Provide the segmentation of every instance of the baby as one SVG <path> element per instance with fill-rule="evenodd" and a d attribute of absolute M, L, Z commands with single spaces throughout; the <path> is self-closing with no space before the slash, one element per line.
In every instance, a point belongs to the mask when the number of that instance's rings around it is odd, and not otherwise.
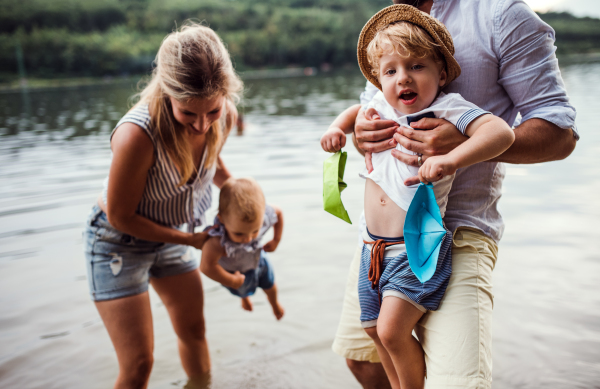
<path fill-rule="evenodd" d="M 201 270 L 208 277 L 222 284 L 233 294 L 242 297 L 242 308 L 252 312 L 253 307 L 249 296 L 253 295 L 258 287 L 264 289 L 277 321 L 283 317 L 284 311 L 277 298 L 277 288 L 275 284 L 273 270 L 264 253 L 275 251 L 281 239 L 283 227 L 283 215 L 280 209 L 266 204 L 262 190 L 255 180 L 246 178 L 235 179 L 230 177 L 222 186 L 219 201 L 219 212 L 215 219 L 213 228 L 209 232 L 209 238 L 202 249 Z M 273 239 L 261 247 L 260 240 L 272 226 L 274 231 Z"/>
<path fill-rule="evenodd" d="M 434 192 L 443 218 L 453 178 L 457 169 L 494 158 L 508 149 L 514 140 L 514 133 L 505 122 L 465 100 L 458 94 L 443 94 L 441 89 L 460 75 L 460 67 L 453 56 L 454 48 L 451 36 L 439 21 L 411 6 L 395 5 L 382 10 L 367 22 L 361 33 L 358 50 L 359 64 L 365 77 L 381 90 L 366 107 L 366 115 L 393 121 L 405 127 L 426 117 L 446 119 L 469 139 L 444 156 L 419 157 L 420 168 L 406 165 L 393 157 L 390 150 L 366 156 L 368 169 L 360 175 L 366 179 L 364 206 L 366 225 L 359 277 L 359 295 L 362 325 L 375 342 L 385 370 L 393 388 L 415 388 L 424 386 L 425 367 L 422 347 L 412 335 L 413 328 L 425 312 L 438 309 L 451 275 L 451 255 L 452 235 L 448 230 L 442 242 L 435 273 L 430 280 L 421 283 L 410 268 L 404 244 L 404 223 L 407 211 L 416 192 L 417 186 L 406 186 L 403 182 L 417 174 L 422 182 L 434 182 Z M 321 139 L 323 150 L 331 152 L 338 151 L 345 143 L 345 133 L 351 132 L 360 106 L 354 106 L 341 113 Z M 396 149 L 415 155 L 398 145 Z"/>

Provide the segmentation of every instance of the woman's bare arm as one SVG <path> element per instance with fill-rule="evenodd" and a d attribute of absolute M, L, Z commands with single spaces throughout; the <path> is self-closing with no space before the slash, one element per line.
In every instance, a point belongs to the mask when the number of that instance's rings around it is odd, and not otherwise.
<path fill-rule="evenodd" d="M 220 155 L 219 154 L 217 161 L 217 169 L 215 175 L 213 179 L 213 183 L 220 189 L 226 180 L 232 176 L 230 172 L 224 163 Z"/>
<path fill-rule="evenodd" d="M 120 126 L 112 137 L 111 144 L 113 155 L 109 176 L 107 199 L 107 217 L 110 224 L 120 231 L 138 238 L 151 241 L 190 245 L 200 249 L 207 239 L 207 233 L 188 233 L 158 224 L 136 213 L 137 208 L 145 189 L 148 172 L 154 162 L 154 148 L 150 139 L 140 127 L 132 123 L 125 123 Z"/>

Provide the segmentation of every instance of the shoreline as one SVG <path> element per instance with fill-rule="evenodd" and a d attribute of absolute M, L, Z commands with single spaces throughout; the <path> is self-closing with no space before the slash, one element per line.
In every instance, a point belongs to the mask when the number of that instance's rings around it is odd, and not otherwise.
<path fill-rule="evenodd" d="M 73 89 L 94 86 L 109 86 L 121 84 L 129 84 L 136 85 L 145 77 L 149 76 L 149 74 L 140 74 L 138 75 L 93 77 L 38 78 L 34 77 L 26 78 L 24 83 L 17 78 L 10 82 L 0 83 L 0 94 L 17 92 L 22 91 L 41 91 L 57 89 Z M 353 70 L 359 71 L 358 67 L 354 64 L 347 64 L 334 69 L 328 66 L 319 69 L 315 67 L 291 67 L 271 69 L 251 69 L 238 72 L 242 80 L 274 79 L 279 78 L 311 77 L 323 73 Z M 578 53 L 558 56 L 559 63 L 565 65 L 582 64 L 600 62 L 600 52 L 592 53 Z"/>
<path fill-rule="evenodd" d="M 143 78 L 149 76 L 149 74 L 140 74 L 138 75 L 95 77 L 76 77 L 54 78 L 26 78 L 24 82 L 18 78 L 11 82 L 4 83 L 0 83 L 0 93 L 12 93 L 22 91 L 39 91 L 50 90 L 59 88 L 72 89 L 83 87 L 98 86 L 109 86 L 121 84 L 131 84 L 135 85 L 140 82 Z M 314 67 L 286 67 L 288 68 L 247 70 L 238 73 L 243 80 L 269 79 L 280 78 L 309 77 L 315 76 L 320 73 L 325 73 L 330 71 L 329 67 L 320 70 Z M 342 66 L 339 70 L 347 70 L 350 66 Z"/>

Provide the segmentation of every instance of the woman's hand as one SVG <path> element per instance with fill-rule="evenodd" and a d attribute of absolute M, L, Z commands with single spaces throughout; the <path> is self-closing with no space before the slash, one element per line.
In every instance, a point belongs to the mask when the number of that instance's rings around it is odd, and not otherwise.
<path fill-rule="evenodd" d="M 192 233 L 187 244 L 190 246 L 194 247 L 197 249 L 202 250 L 203 246 L 209 238 L 208 231 L 209 230 L 197 233 Z"/>
<path fill-rule="evenodd" d="M 232 276 L 232 280 L 230 286 L 231 288 L 235 289 L 239 289 L 244 283 L 245 279 L 245 275 L 240 273 L 239 271 L 235 271 Z"/>

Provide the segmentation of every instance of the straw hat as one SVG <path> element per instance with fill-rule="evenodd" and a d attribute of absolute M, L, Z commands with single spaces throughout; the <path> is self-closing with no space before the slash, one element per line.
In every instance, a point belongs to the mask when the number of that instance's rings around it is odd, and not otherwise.
<path fill-rule="evenodd" d="M 377 32 L 396 22 L 403 21 L 409 22 L 423 28 L 433 39 L 440 47 L 446 62 L 446 68 L 448 79 L 446 85 L 458 77 L 461 73 L 461 69 L 458 63 L 453 56 L 455 51 L 451 35 L 443 24 L 436 19 L 412 6 L 403 4 L 389 6 L 376 14 L 366 23 L 361 32 L 358 42 L 357 52 L 359 65 L 364 76 L 372 83 L 381 90 L 382 89 L 377 77 L 372 74 L 372 68 L 367 59 L 367 47 L 375 36 Z"/>

